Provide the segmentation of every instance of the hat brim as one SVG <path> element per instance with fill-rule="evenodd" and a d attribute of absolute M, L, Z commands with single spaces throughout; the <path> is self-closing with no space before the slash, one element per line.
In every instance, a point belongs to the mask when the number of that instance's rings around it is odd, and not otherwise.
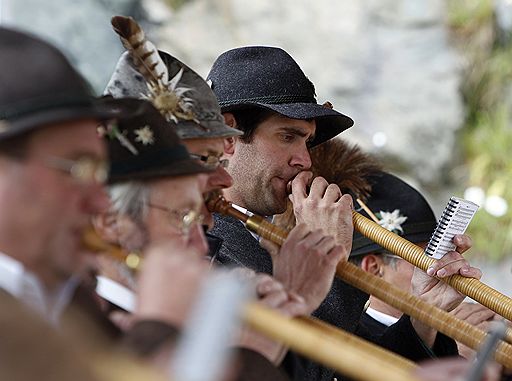
<path fill-rule="evenodd" d="M 110 98 L 88 99 L 83 102 L 63 106 L 49 107 L 36 111 L 24 114 L 19 117 L 10 119 L 5 121 L 8 127 L 0 132 L 0 140 L 17 136 L 43 126 L 76 120 L 89 118 L 102 121 L 124 117 L 124 118 L 136 115 L 141 110 L 138 107 L 134 108 L 133 99 L 116 99 Z"/>
<path fill-rule="evenodd" d="M 294 103 L 270 104 L 264 103 L 253 102 L 249 103 L 244 103 L 228 105 L 221 105 L 221 109 L 223 113 L 232 111 L 241 110 L 253 107 L 261 107 L 278 113 L 288 118 L 304 120 L 311 119 L 315 119 L 316 123 L 316 129 L 315 138 L 311 141 L 311 146 L 315 146 L 324 142 L 336 136 L 345 130 L 353 126 L 354 122 L 351 118 L 335 110 L 316 103 Z"/>
<path fill-rule="evenodd" d="M 351 258 L 385 250 L 384 248 L 363 236 L 358 236 L 360 237 L 355 238 L 353 242 L 352 250 L 350 254 L 350 258 Z M 432 235 L 433 230 L 430 232 L 426 232 L 418 233 L 407 235 L 402 237 L 415 244 L 419 243 L 428 242 Z"/>
<path fill-rule="evenodd" d="M 176 131 L 179 137 L 184 140 L 202 139 L 228 138 L 243 135 L 243 132 L 219 122 L 206 123 L 200 125 L 192 121 L 180 122 L 176 126 Z"/>
<path fill-rule="evenodd" d="M 171 165 L 154 168 L 149 167 L 146 169 L 143 168 L 136 171 L 129 170 L 125 174 L 117 173 L 114 174 L 110 173 L 107 182 L 110 185 L 122 182 L 131 181 L 141 181 L 154 179 L 193 175 L 212 172 L 213 171 L 191 159 L 188 159 L 175 162 Z"/>

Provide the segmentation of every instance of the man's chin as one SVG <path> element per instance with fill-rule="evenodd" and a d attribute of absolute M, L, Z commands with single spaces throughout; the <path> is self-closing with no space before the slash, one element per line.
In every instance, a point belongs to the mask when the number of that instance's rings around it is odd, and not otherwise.
<path fill-rule="evenodd" d="M 264 212 L 260 213 L 266 216 L 270 216 L 283 213 L 286 211 L 287 205 L 287 195 L 281 196 L 282 195 L 273 194 L 271 199 L 265 202 L 265 205 L 260 205 L 259 210 Z"/>

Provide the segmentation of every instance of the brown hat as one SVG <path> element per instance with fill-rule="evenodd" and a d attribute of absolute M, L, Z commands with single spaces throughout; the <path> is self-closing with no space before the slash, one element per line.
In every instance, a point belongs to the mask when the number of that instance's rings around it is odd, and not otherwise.
<path fill-rule="evenodd" d="M 189 175 L 211 172 L 191 158 L 186 148 L 181 143 L 172 126 L 148 101 L 132 99 L 126 99 L 135 112 L 135 116 L 131 116 L 127 118 L 119 118 L 116 123 L 110 125 L 101 131 L 107 140 L 108 150 L 110 161 L 109 184 L 132 180 L 142 180 L 156 178 Z"/>
<path fill-rule="evenodd" d="M 128 111 L 123 100 L 101 100 L 94 97 L 90 87 L 59 50 L 38 38 L 22 32 L 0 27 L 0 140 L 15 136 L 41 126 L 83 118 L 92 118 L 100 120 L 110 119 L 125 115 Z"/>

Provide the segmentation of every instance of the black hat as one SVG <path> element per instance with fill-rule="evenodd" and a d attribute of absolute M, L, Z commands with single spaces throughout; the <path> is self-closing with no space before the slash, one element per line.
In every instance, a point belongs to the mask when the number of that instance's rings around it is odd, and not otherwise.
<path fill-rule="evenodd" d="M 100 120 L 115 118 L 125 113 L 124 102 L 116 100 L 105 101 L 95 98 L 89 86 L 81 76 L 70 64 L 61 52 L 49 44 L 31 35 L 0 27 L 0 139 L 4 139 L 18 135 L 40 126 L 83 118 L 92 118 Z"/>
<path fill-rule="evenodd" d="M 215 62 L 207 78 L 211 83 L 211 87 L 218 99 L 222 112 L 227 112 L 255 107 L 262 107 L 273 111 L 291 119 L 316 119 L 316 136 L 312 142 L 313 146 L 330 139 L 353 125 L 353 119 L 334 110 L 331 105 L 327 106 L 317 104 L 314 86 L 291 56 L 280 48 L 255 46 L 253 47 L 244 47 L 230 50 L 220 55 Z"/>
<path fill-rule="evenodd" d="M 181 143 L 172 126 L 148 101 L 133 99 L 125 99 L 131 105 L 132 109 L 136 110 L 135 115 L 127 118 L 120 118 L 115 122 L 108 125 L 102 132 L 107 141 L 110 164 L 109 176 L 108 180 L 109 184 L 133 180 L 141 180 L 165 177 L 188 175 L 211 172 L 190 157 L 186 148 Z"/>
<path fill-rule="evenodd" d="M 423 196 L 415 189 L 395 176 L 388 173 L 381 173 L 367 178 L 372 184 L 372 190 L 369 198 L 365 203 L 372 213 L 382 222 L 378 223 L 413 243 L 425 242 L 429 240 L 436 226 L 437 221 L 431 208 Z M 354 233 L 351 257 L 362 255 L 372 252 L 383 250 L 383 248 L 355 231 Z M 370 219 L 368 214 L 363 210 L 355 209 Z"/>

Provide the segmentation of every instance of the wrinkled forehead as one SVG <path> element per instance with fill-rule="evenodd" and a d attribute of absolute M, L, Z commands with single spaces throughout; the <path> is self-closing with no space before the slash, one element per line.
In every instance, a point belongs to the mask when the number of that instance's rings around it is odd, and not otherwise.
<path fill-rule="evenodd" d="M 198 208 L 202 205 L 203 201 L 200 185 L 200 175 L 192 175 L 188 176 L 184 176 L 168 177 L 150 181 L 151 197 L 152 202 L 161 204 L 173 209 L 178 209 L 189 208 L 193 209 Z"/>

